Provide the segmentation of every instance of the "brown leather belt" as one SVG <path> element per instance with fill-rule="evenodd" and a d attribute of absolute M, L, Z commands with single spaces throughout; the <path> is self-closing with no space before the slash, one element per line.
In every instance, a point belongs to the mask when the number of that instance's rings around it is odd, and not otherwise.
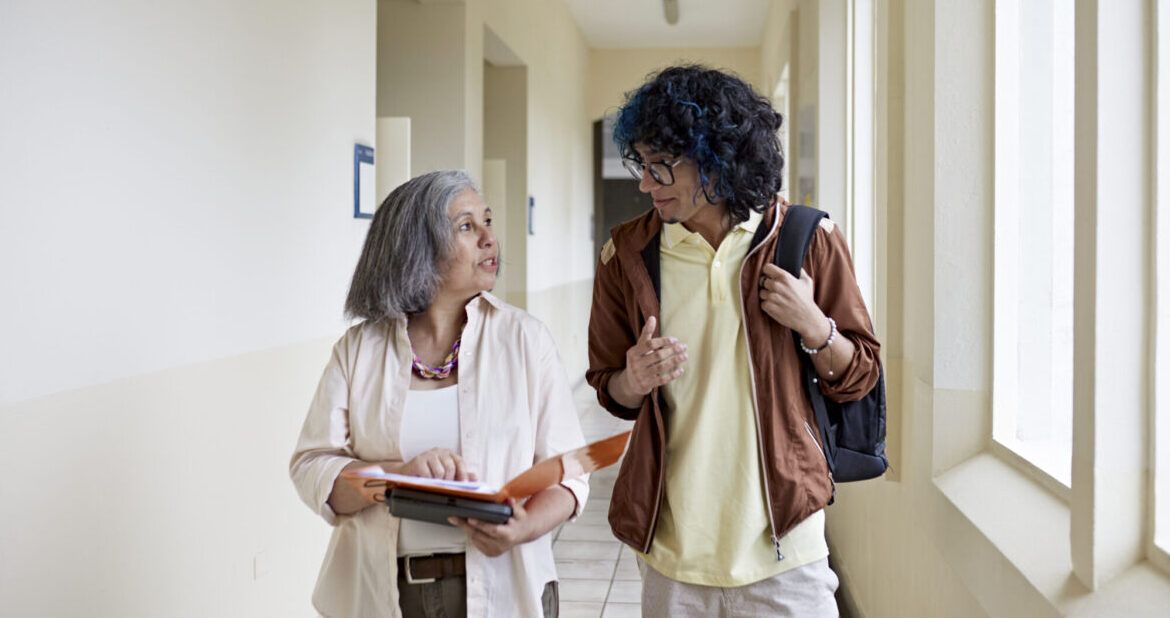
<path fill-rule="evenodd" d="M 448 554 L 436 554 L 424 556 L 407 556 L 398 558 L 399 577 L 406 579 L 407 583 L 416 584 L 429 583 L 447 577 L 463 576 L 466 572 L 465 561 L 465 553 L 450 553 Z"/>

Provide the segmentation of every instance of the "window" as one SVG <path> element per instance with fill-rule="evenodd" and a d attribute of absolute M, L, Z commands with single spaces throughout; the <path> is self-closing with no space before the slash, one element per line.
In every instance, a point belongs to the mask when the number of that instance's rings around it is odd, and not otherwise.
<path fill-rule="evenodd" d="M 1001 1 L 996 2 L 995 89 L 995 267 L 993 441 L 1056 489 L 1070 487 L 1072 430 L 1073 182 L 1074 19 L 1071 2 L 1056 0 Z"/>

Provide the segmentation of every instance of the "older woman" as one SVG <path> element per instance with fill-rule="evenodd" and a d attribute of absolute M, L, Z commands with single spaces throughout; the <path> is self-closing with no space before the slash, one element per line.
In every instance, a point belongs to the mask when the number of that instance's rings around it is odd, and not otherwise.
<path fill-rule="evenodd" d="M 334 528 L 312 601 L 324 616 L 557 616 L 558 607 L 556 575 L 548 532 L 583 509 L 588 489 L 586 478 L 564 482 L 513 506 L 514 514 L 505 525 L 458 519 L 454 528 L 391 517 L 385 505 L 370 500 L 338 476 L 345 469 L 377 465 L 390 472 L 501 485 L 536 462 L 584 444 L 568 382 L 549 331 L 536 319 L 487 293 L 496 282 L 499 253 L 491 227 L 492 215 L 465 172 L 441 171 L 414 178 L 391 193 L 374 217 L 345 302 L 348 316 L 363 319 L 337 342 L 308 413 L 289 471 L 303 501 Z"/>

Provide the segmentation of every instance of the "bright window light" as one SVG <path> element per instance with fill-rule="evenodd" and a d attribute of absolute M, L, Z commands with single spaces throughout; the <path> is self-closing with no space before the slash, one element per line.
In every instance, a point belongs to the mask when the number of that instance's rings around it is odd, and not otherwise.
<path fill-rule="evenodd" d="M 1029 0 L 1024 2 L 1000 1 L 996 7 L 996 60 L 995 125 L 996 147 L 995 265 L 994 440 L 1065 488 L 1071 481 L 1073 266 L 1073 167 L 1074 29 L 1073 2 L 1065 0 Z"/>

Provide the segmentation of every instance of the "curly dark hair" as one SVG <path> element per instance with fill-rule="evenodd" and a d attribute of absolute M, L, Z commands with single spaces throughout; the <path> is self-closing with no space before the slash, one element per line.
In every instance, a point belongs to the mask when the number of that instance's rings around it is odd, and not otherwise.
<path fill-rule="evenodd" d="M 704 195 L 711 201 L 724 199 L 733 223 L 745 221 L 752 211 L 762 211 L 781 187 L 784 158 L 778 134 L 782 119 L 769 102 L 736 76 L 700 65 L 672 66 L 650 76 L 644 85 L 628 93 L 616 119 L 613 136 L 623 157 L 639 158 L 633 147 L 636 143 L 673 156 L 684 156 L 696 162 Z"/>

